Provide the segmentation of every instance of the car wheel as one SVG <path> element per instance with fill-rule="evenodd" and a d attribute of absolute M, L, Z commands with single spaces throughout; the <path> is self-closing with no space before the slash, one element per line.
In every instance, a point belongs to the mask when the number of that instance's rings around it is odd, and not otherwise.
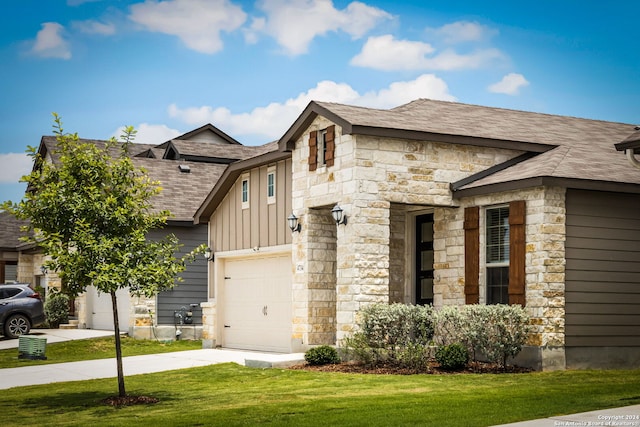
<path fill-rule="evenodd" d="M 29 319 L 23 315 L 19 314 L 15 314 L 8 319 L 5 323 L 5 336 L 9 338 L 17 338 L 21 335 L 28 334 L 31 327 Z"/>

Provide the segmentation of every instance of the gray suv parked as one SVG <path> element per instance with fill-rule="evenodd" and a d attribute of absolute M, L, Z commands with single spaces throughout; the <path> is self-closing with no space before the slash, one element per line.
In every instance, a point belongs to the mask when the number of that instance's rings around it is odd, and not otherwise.
<path fill-rule="evenodd" d="M 4 334 L 7 338 L 16 338 L 21 335 L 28 334 L 31 328 L 44 323 L 45 319 L 43 304 L 39 294 L 34 291 L 26 284 L 0 284 L 0 334 Z"/>

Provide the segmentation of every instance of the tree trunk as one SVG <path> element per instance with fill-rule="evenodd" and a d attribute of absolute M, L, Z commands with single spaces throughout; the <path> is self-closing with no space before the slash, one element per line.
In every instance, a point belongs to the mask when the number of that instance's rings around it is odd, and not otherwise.
<path fill-rule="evenodd" d="M 111 290 L 112 309 L 113 313 L 114 325 L 114 329 L 115 343 L 117 366 L 118 383 L 119 397 L 125 397 L 126 395 L 124 377 L 122 359 L 121 342 L 119 330 L 119 324 L 117 302 L 116 292 Z"/>

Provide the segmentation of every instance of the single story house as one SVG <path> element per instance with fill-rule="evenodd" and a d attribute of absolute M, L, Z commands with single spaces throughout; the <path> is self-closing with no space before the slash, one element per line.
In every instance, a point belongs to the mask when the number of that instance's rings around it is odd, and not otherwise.
<path fill-rule="evenodd" d="M 312 101 L 270 152 L 230 164 L 195 214 L 195 224 L 208 223 L 208 240 L 216 258 L 210 264 L 209 299 L 203 306 L 203 337 L 205 345 L 269 351 L 304 351 L 318 344 L 336 344 L 355 330 L 358 309 L 373 302 L 445 305 L 482 304 L 521 304 L 532 317 L 533 333 L 518 362 L 543 370 L 592 367 L 640 367 L 640 174 L 614 146 L 637 132 L 634 125 L 421 99 L 387 110 Z"/>
<path fill-rule="evenodd" d="M 171 233 L 175 235 L 183 246 L 177 255 L 181 256 L 207 241 L 207 225 L 194 224 L 193 218 L 196 210 L 230 163 L 257 155 L 272 147 L 247 147 L 210 124 L 201 127 L 158 145 L 140 144 L 130 144 L 130 152 L 135 166 L 144 168 L 151 179 L 160 183 L 162 190 L 153 200 L 154 209 L 171 211 L 172 215 L 165 228 L 152 231 L 149 237 L 159 239 Z M 207 260 L 199 256 L 181 275 L 184 281 L 170 291 L 161 292 L 154 298 L 130 297 L 127 289 L 118 290 L 119 322 L 122 331 L 139 338 L 154 338 L 175 339 L 178 328 L 182 330 L 182 338 L 199 338 L 201 333 L 202 315 L 200 304 L 208 299 Z M 89 287 L 86 293 L 76 298 L 71 308 L 79 328 L 113 330 L 111 299 L 109 295 L 99 293 L 95 288 Z M 47 272 L 40 269 L 44 258 L 36 246 L 20 250 L 18 280 L 34 284 L 44 284 L 59 288 L 60 282 L 55 272 Z M 40 155 L 48 161 L 55 162 L 56 136 L 43 136 L 39 148 Z M 192 324 L 176 328 L 180 321 L 176 315 L 183 311 L 192 313 Z M 82 139 L 103 147 L 106 141 Z"/>

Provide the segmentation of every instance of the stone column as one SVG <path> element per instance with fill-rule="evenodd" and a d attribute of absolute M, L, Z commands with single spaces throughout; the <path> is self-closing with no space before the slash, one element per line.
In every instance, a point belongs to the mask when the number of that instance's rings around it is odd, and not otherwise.
<path fill-rule="evenodd" d="M 360 308 L 368 304 L 380 302 L 389 303 L 389 280 L 390 202 L 375 200 L 357 200 L 350 204 L 341 205 L 348 218 L 348 224 L 338 226 L 337 257 L 338 261 L 337 272 L 337 337 L 338 343 L 356 330 L 356 315 Z"/>

